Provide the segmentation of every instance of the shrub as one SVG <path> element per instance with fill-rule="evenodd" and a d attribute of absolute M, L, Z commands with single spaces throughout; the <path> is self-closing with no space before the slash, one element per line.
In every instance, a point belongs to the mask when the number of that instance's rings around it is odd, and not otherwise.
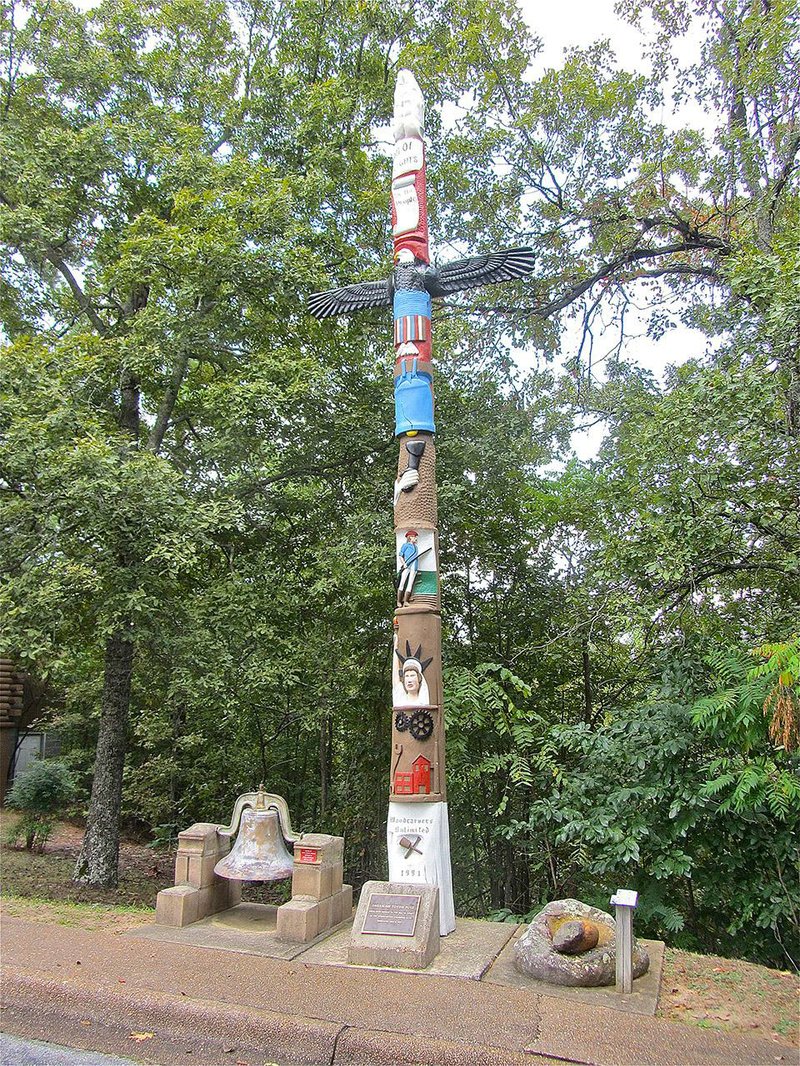
<path fill-rule="evenodd" d="M 74 779 L 63 761 L 34 761 L 16 776 L 7 797 L 7 805 L 22 812 L 20 820 L 10 833 L 13 843 L 23 836 L 27 850 L 42 850 L 52 830 L 55 815 L 73 796 L 75 789 Z"/>

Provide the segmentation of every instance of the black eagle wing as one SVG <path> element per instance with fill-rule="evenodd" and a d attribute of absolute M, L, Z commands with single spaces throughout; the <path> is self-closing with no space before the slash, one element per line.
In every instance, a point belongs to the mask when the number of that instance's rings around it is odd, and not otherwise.
<path fill-rule="evenodd" d="M 429 277 L 427 287 L 432 296 L 445 296 L 479 286 L 518 279 L 533 271 L 537 262 L 533 249 L 526 247 L 518 247 L 489 253 L 444 265 Z"/>
<path fill-rule="evenodd" d="M 346 315 L 369 308 L 391 305 L 389 284 L 386 280 L 385 281 L 364 282 L 311 294 L 308 300 L 309 309 L 314 316 L 321 319 L 337 315 Z"/>

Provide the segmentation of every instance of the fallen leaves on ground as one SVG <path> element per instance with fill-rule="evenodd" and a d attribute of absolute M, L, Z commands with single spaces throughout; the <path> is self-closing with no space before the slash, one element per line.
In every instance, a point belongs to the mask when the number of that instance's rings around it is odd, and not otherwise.
<path fill-rule="evenodd" d="M 703 1028 L 732 1032 L 751 1032 L 758 1030 L 771 1034 L 775 1042 L 796 1045 L 798 1034 L 797 1002 L 794 975 L 740 960 L 700 955 L 668 948 L 665 952 L 663 980 L 658 1012 L 661 1016 Z"/>

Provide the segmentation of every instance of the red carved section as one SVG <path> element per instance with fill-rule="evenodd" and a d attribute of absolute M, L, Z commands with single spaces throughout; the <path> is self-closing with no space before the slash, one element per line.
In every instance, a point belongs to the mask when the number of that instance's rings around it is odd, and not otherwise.
<path fill-rule="evenodd" d="M 432 794 L 432 783 L 431 776 L 432 764 L 428 759 L 421 755 L 413 763 L 411 772 L 398 772 L 395 775 L 393 791 L 396 795 Z"/>
<path fill-rule="evenodd" d="M 419 170 L 395 174 L 393 179 L 391 203 L 393 242 L 395 257 L 401 249 L 408 249 L 419 259 L 430 262 L 427 210 L 426 175 L 424 156 L 424 145 L 415 138 L 408 138 L 405 143 L 414 142 L 418 143 L 421 149 L 422 166 Z M 396 153 L 401 148 L 398 143 Z"/>

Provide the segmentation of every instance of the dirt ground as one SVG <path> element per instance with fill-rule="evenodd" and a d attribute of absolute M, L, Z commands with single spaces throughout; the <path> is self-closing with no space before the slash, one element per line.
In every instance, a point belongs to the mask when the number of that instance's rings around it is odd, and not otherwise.
<path fill-rule="evenodd" d="M 78 824 L 58 823 L 42 854 L 34 854 L 3 844 L 0 853 L 2 864 L 3 913 L 26 919 L 120 932 L 152 921 L 157 891 L 174 883 L 174 852 L 152 849 L 139 843 L 123 840 L 120 851 L 120 882 L 117 890 L 90 889 L 72 884 L 71 877 L 84 832 Z M 771 969 L 739 960 L 693 954 L 667 947 L 657 1014 L 682 1023 L 711 1029 L 771 1035 L 777 1044 L 796 1047 L 800 1037 L 799 1014 L 800 978 L 797 974 Z M 248 900 L 279 903 L 286 894 L 286 886 L 247 886 Z M 3 837 L 15 815 L 2 811 Z"/>
<path fill-rule="evenodd" d="M 5 841 L 7 833 L 16 820 L 15 813 L 3 810 L 2 815 L 2 876 L 4 893 L 25 897 L 36 897 L 74 903 L 106 903 L 126 907 L 141 907 L 154 908 L 157 892 L 174 882 L 174 852 L 154 849 L 124 840 L 121 845 L 119 887 L 115 890 L 94 889 L 74 884 L 71 879 L 83 836 L 82 826 L 62 822 L 56 825 L 42 854 L 8 846 Z"/>
<path fill-rule="evenodd" d="M 659 1000 L 659 1015 L 704 1028 L 741 1032 L 751 1032 L 757 1035 L 771 1034 L 776 1041 L 797 1047 L 800 1036 L 799 1016 L 800 990 L 800 977 L 794 973 L 771 969 L 744 961 L 691 953 L 667 948 Z"/>

